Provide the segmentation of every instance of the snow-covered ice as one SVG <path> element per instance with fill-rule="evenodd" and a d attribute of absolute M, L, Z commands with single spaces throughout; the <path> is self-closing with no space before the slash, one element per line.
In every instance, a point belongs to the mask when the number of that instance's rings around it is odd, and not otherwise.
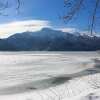
<path fill-rule="evenodd" d="M 98 52 L 0 52 L 0 100 L 100 100 L 100 53 Z"/>

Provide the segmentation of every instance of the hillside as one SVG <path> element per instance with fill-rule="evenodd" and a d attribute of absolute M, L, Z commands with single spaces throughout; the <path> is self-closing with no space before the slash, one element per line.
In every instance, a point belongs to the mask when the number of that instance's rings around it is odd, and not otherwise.
<path fill-rule="evenodd" d="M 17 33 L 5 39 L 0 39 L 0 50 L 7 51 L 91 51 L 100 50 L 100 37 L 92 37 L 84 35 L 80 35 L 72 34 L 60 31 L 54 30 L 47 28 L 45 28 L 41 30 L 36 32 L 29 32 Z"/>

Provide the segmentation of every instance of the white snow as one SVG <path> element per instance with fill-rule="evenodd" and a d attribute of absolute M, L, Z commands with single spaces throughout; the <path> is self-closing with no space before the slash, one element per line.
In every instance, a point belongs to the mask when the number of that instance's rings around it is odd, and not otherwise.
<path fill-rule="evenodd" d="M 100 100 L 100 72 L 100 54 L 95 52 L 0 52 L 0 100 Z"/>

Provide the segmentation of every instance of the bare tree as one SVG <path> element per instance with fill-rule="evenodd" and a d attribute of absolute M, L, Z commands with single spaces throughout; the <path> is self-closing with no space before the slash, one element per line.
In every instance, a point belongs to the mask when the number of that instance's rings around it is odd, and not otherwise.
<path fill-rule="evenodd" d="M 71 19 L 72 20 L 75 15 L 79 12 L 83 5 L 83 3 L 87 0 L 64 0 L 64 7 L 67 7 L 69 9 L 66 13 L 62 18 L 62 19 L 68 23 Z M 94 11 L 93 12 L 91 18 L 90 20 L 89 18 L 90 22 L 90 33 L 92 37 L 94 34 L 94 32 L 96 20 L 97 16 L 96 18 L 97 10 L 99 8 L 100 0 L 94 0 L 95 2 L 95 6 L 94 4 L 93 9 L 90 9 Z M 3 15 L 5 14 L 2 12 L 10 7 L 9 4 L 12 0 L 4 0 L 0 0 L 0 14 Z M 16 2 L 16 5 L 14 5 L 17 12 L 19 12 L 19 11 L 21 4 L 21 0 L 14 0 L 12 1 Z"/>
<path fill-rule="evenodd" d="M 82 7 L 84 2 L 86 1 L 84 0 L 64 0 L 64 5 L 66 8 L 69 4 L 70 5 L 70 9 L 69 12 L 65 13 L 67 14 L 63 16 L 63 19 L 68 22 L 73 19 L 73 17 L 78 13 L 76 12 L 80 12 L 79 11 Z M 90 22 L 91 22 L 90 25 L 90 33 L 92 37 L 94 35 L 94 31 L 96 20 L 97 8 L 98 10 L 99 6 L 100 0 L 95 0 L 95 5 L 93 7 L 93 13 L 91 19 L 91 21 L 89 18 Z M 84 10 L 84 9 L 83 8 L 83 10 Z M 92 9 L 91 8 L 91 10 L 92 10 Z"/>
<path fill-rule="evenodd" d="M 17 10 L 15 11 L 19 11 L 19 9 L 21 4 L 21 0 L 13 0 L 13 2 L 15 3 L 11 5 L 12 1 L 12 0 L 0 0 L 0 15 L 5 15 L 3 16 L 8 15 L 4 13 L 4 11 L 12 7 L 13 7 Z"/>
<path fill-rule="evenodd" d="M 96 0 L 96 3 L 93 11 L 91 23 L 91 29 L 90 27 L 91 33 L 92 36 L 93 34 L 93 29 L 95 24 L 96 14 L 97 10 L 100 0 Z"/>

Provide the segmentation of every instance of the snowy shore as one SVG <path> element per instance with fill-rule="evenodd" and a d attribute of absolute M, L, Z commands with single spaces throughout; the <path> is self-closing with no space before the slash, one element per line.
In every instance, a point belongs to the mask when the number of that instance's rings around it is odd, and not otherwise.
<path fill-rule="evenodd" d="M 0 55 L 0 65 L 0 100 L 100 100 L 100 54 L 99 54 L 95 52 L 80 52 L 72 53 L 74 52 L 67 53 L 63 52 L 51 53 L 32 53 L 34 52 L 28 53 L 8 53 L 10 52 L 6 53 L 1 52 Z"/>

